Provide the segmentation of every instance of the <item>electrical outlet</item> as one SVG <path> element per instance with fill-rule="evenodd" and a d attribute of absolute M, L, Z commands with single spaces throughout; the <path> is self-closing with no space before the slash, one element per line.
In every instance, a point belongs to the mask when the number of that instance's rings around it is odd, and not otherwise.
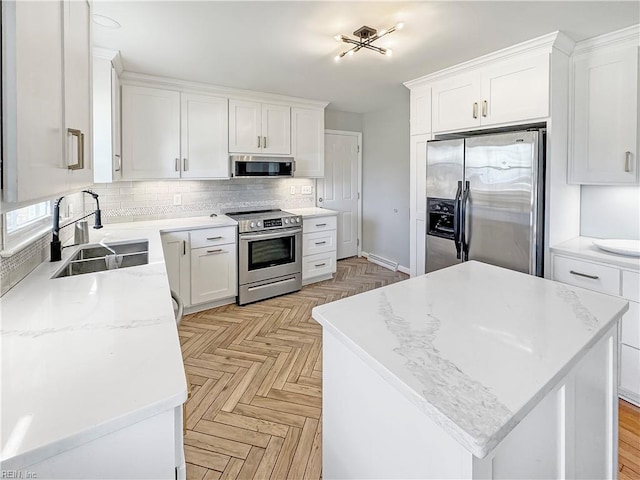
<path fill-rule="evenodd" d="M 295 195 L 296 193 L 296 187 L 294 186 L 290 186 L 290 193 L 291 195 Z"/>
<path fill-rule="evenodd" d="M 311 195 L 313 190 L 313 187 L 310 185 L 304 185 L 306 186 L 302 186 L 302 188 L 301 193 L 304 195 Z"/>
<path fill-rule="evenodd" d="M 173 204 L 174 206 L 178 206 L 182 205 L 182 198 L 181 194 L 174 194 L 173 197 Z"/>

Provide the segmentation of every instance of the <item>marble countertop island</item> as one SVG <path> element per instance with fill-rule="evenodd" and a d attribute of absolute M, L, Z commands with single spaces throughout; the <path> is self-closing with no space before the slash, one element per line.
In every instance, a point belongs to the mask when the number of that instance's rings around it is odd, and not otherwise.
<path fill-rule="evenodd" d="M 64 248 L 62 262 L 44 262 L 0 299 L 0 336 L 2 364 L 1 455 L 3 469 L 19 469 L 181 404 L 186 400 L 187 388 L 160 236 L 160 232 L 233 225 L 237 223 L 226 216 L 149 221 L 108 225 L 100 230 L 90 229 L 90 245 L 103 240 L 109 243 L 133 240 L 149 240 L 149 263 L 145 265 L 55 279 L 51 278 L 78 248 Z"/>
<path fill-rule="evenodd" d="M 488 455 L 602 337 L 609 332 L 629 306 L 624 300 L 477 262 L 471 261 L 462 264 L 314 308 L 313 317 L 334 337 L 405 398 L 474 456 L 481 459 Z"/>

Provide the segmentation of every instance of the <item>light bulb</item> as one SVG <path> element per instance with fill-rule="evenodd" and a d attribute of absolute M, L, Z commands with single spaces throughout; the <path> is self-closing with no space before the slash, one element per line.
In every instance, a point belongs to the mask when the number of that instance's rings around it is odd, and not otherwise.
<path fill-rule="evenodd" d="M 334 39 L 339 42 L 343 41 L 342 40 L 342 37 L 344 37 L 340 34 L 338 34 L 334 36 Z"/>
<path fill-rule="evenodd" d="M 387 33 L 387 31 L 388 30 L 384 29 L 380 31 L 379 31 L 377 35 L 379 37 L 381 37 Z"/>
<path fill-rule="evenodd" d="M 341 58 L 341 56 L 340 55 L 336 55 L 334 58 L 335 62 L 338 62 Z"/>
<path fill-rule="evenodd" d="M 348 53 L 349 56 L 353 56 L 354 55 L 354 51 L 352 50 L 351 49 Z"/>
<path fill-rule="evenodd" d="M 395 28 L 398 30 L 402 30 L 404 27 L 404 23 L 402 22 L 400 22 L 396 24 Z"/>
<path fill-rule="evenodd" d="M 393 51 L 391 49 L 387 49 L 386 48 L 385 55 L 390 57 L 391 55 L 392 57 Z"/>

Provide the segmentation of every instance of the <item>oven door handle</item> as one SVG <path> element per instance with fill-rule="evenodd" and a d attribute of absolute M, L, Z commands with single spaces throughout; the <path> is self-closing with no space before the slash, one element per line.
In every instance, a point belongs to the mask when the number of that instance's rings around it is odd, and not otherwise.
<path fill-rule="evenodd" d="M 253 234 L 240 234 L 240 240 L 262 240 L 271 239 L 289 236 L 302 232 L 301 227 L 296 229 L 286 230 L 275 233 Z"/>

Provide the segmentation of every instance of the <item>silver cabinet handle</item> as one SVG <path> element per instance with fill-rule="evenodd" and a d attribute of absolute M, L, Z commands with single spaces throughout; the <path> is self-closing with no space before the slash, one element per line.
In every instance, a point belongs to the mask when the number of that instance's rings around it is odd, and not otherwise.
<path fill-rule="evenodd" d="M 117 172 L 121 171 L 122 167 L 122 160 L 120 155 L 119 154 L 115 154 L 114 157 L 118 159 L 118 167 L 114 170 Z"/>
<path fill-rule="evenodd" d="M 327 243 L 326 241 L 323 241 L 319 242 L 315 242 L 315 245 L 323 245 Z"/>
<path fill-rule="evenodd" d="M 263 148 L 266 148 L 267 146 L 267 141 L 266 137 L 267 136 L 263 137 Z"/>
<path fill-rule="evenodd" d="M 175 158 L 175 167 L 174 165 L 175 171 L 179 172 L 180 170 L 180 160 L 179 158 Z"/>
<path fill-rule="evenodd" d="M 261 138 L 260 136 L 256 137 L 258 138 L 258 143 L 257 147 L 260 148 L 261 146 Z"/>
<path fill-rule="evenodd" d="M 626 151 L 625 154 L 625 172 L 627 172 L 627 173 L 631 171 L 631 153 L 630 151 Z"/>
<path fill-rule="evenodd" d="M 68 166 L 68 170 L 79 170 L 84 168 L 84 134 L 81 130 L 68 128 L 66 134 L 77 137 L 77 163 Z"/>
<path fill-rule="evenodd" d="M 322 224 L 317 224 L 314 226 L 318 227 L 322 227 L 328 225 L 325 223 L 320 223 Z"/>
<path fill-rule="evenodd" d="M 223 249 L 216 249 L 214 250 L 207 250 L 206 252 L 207 254 L 222 253 L 223 251 Z"/>
<path fill-rule="evenodd" d="M 215 237 L 208 237 L 205 239 L 210 241 L 213 240 L 218 240 L 224 238 L 221 236 L 217 236 Z"/>
<path fill-rule="evenodd" d="M 183 158 L 183 171 L 188 171 L 189 167 L 188 160 L 188 158 Z"/>
<path fill-rule="evenodd" d="M 322 263 L 318 264 L 315 264 L 315 267 L 321 267 L 326 265 L 326 263 Z"/>
<path fill-rule="evenodd" d="M 569 273 L 574 275 L 591 279 L 595 280 L 599 279 L 599 276 L 591 275 L 571 270 L 570 271 Z"/>
<path fill-rule="evenodd" d="M 475 102 L 473 104 L 473 119 L 478 118 L 478 104 L 479 103 Z"/>
<path fill-rule="evenodd" d="M 483 117 L 487 117 L 487 110 L 488 104 L 486 100 L 483 100 L 482 105 L 482 115 Z"/>
<path fill-rule="evenodd" d="M 184 240 L 182 241 L 183 247 L 183 255 L 186 255 L 186 241 Z"/>

